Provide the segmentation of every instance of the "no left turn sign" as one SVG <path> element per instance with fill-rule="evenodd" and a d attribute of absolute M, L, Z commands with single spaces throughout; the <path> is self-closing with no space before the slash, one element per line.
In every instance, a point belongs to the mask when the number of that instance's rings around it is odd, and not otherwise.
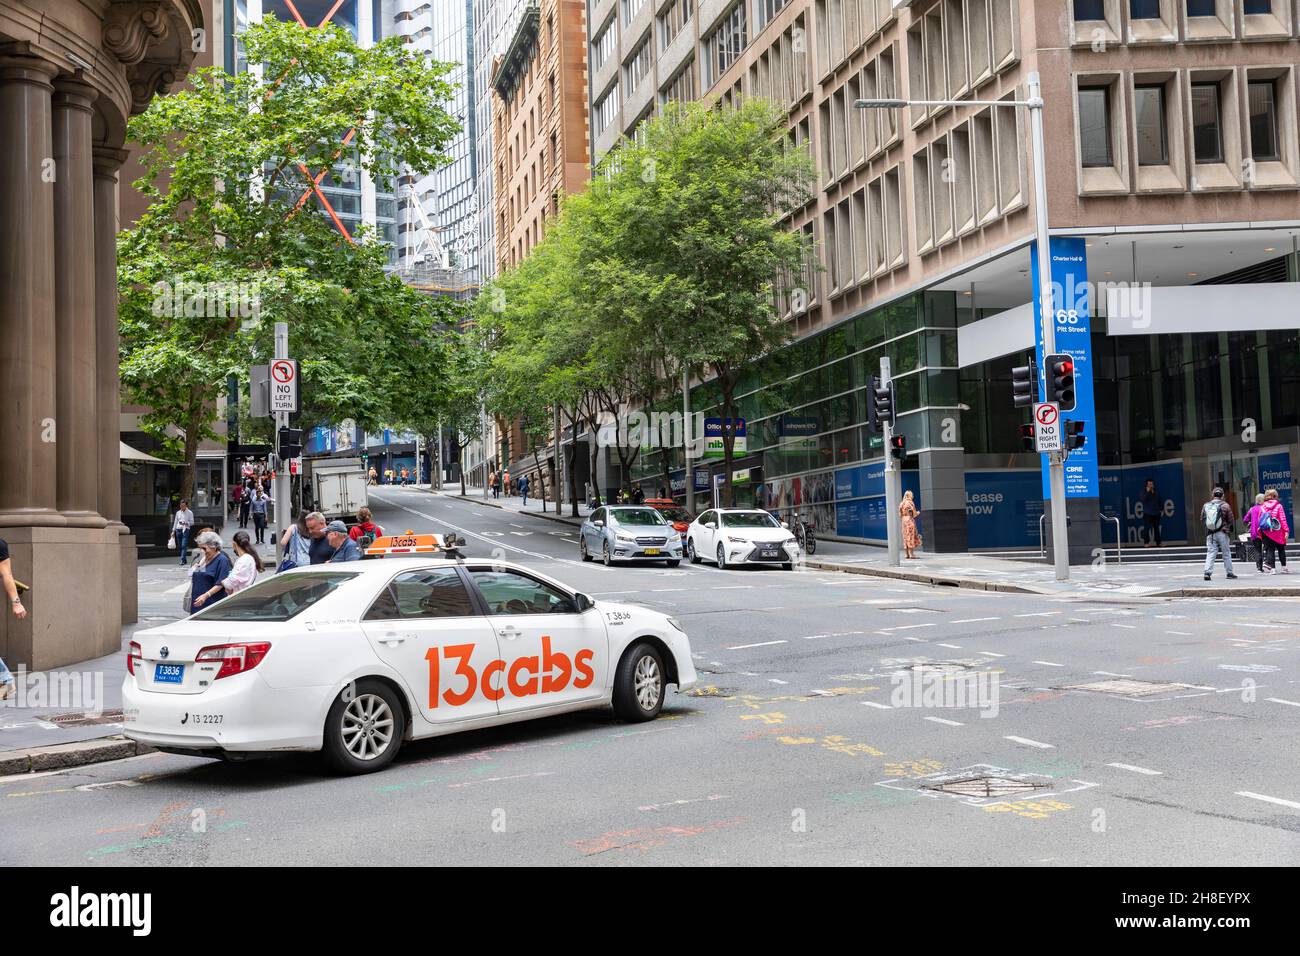
<path fill-rule="evenodd" d="M 270 366 L 270 411 L 275 412 L 284 412 L 293 413 L 298 411 L 298 393 L 297 362 L 291 359 L 275 359 Z"/>

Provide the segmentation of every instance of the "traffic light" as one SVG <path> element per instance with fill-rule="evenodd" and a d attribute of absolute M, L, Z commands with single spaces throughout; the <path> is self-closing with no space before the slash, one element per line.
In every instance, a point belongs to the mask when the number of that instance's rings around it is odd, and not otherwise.
<path fill-rule="evenodd" d="M 1064 424 L 1064 432 L 1065 446 L 1067 450 L 1076 450 L 1084 447 L 1087 441 L 1084 431 L 1085 422 L 1066 420 Z"/>
<path fill-rule="evenodd" d="M 1075 374 L 1075 366 L 1073 358 L 1066 354 L 1054 354 L 1046 357 L 1047 381 L 1047 392 L 1046 401 L 1056 403 L 1062 412 L 1074 410 L 1076 403 Z"/>
<path fill-rule="evenodd" d="M 278 434 L 278 454 L 281 459 L 291 459 L 301 456 L 303 430 L 286 427 L 280 427 Z"/>
<path fill-rule="evenodd" d="M 1036 450 L 1034 428 L 1033 424 L 1023 424 L 1019 426 L 1021 447 L 1025 452 L 1033 452 Z"/>
<path fill-rule="evenodd" d="M 892 457 L 900 461 L 906 458 L 906 444 L 905 437 L 901 435 L 893 435 L 890 439 L 890 453 Z"/>
<path fill-rule="evenodd" d="M 1015 407 L 1031 406 L 1037 399 L 1037 366 L 1032 359 L 1027 366 L 1014 367 L 1012 371 L 1013 401 Z"/>
<path fill-rule="evenodd" d="M 883 425 L 887 424 L 892 427 L 895 423 L 894 390 L 892 381 L 882 386 L 878 378 L 873 377 L 871 393 L 871 416 L 877 429 L 883 431 Z"/>

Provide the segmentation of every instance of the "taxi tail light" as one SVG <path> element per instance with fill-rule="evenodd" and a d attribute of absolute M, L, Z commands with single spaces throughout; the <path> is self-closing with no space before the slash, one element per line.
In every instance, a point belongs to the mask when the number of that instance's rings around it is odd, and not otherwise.
<path fill-rule="evenodd" d="M 135 662 L 142 658 L 142 650 L 141 646 L 138 642 L 132 641 L 129 645 L 127 661 L 127 666 L 128 674 L 135 675 Z"/>
<path fill-rule="evenodd" d="M 205 646 L 196 655 L 195 662 L 221 662 L 220 669 L 213 679 L 216 680 L 250 670 L 257 666 L 271 649 L 270 642 L 247 642 Z"/>

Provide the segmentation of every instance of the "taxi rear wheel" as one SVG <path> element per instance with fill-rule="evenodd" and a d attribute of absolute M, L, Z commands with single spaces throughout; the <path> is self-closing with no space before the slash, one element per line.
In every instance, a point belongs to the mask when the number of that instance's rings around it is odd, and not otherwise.
<path fill-rule="evenodd" d="M 396 692 L 385 683 L 375 680 L 361 680 L 341 691 L 331 707 L 326 719 L 322 754 L 327 764 L 337 771 L 350 774 L 370 773 L 382 769 L 392 762 L 400 748 L 405 728 L 404 710 Z"/>
<path fill-rule="evenodd" d="M 612 702 L 616 714 L 625 721 L 636 722 L 651 720 L 658 715 L 662 707 L 666 690 L 664 665 L 658 649 L 648 643 L 643 642 L 635 645 L 620 661 L 615 677 Z"/>

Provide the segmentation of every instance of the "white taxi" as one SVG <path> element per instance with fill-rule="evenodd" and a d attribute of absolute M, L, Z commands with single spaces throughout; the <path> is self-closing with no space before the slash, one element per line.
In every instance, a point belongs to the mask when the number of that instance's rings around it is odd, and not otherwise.
<path fill-rule="evenodd" d="M 533 570 L 505 562 L 391 557 L 382 560 L 320 565 L 279 573 L 175 623 L 137 632 L 131 641 L 123 690 L 124 734 L 165 751 L 228 758 L 278 751 L 319 751 L 338 770 L 357 774 L 381 769 L 393 760 L 402 742 L 610 704 L 625 721 L 653 720 L 661 710 L 669 683 L 688 690 L 697 680 L 687 636 L 675 619 L 642 607 L 597 601 Z"/>

